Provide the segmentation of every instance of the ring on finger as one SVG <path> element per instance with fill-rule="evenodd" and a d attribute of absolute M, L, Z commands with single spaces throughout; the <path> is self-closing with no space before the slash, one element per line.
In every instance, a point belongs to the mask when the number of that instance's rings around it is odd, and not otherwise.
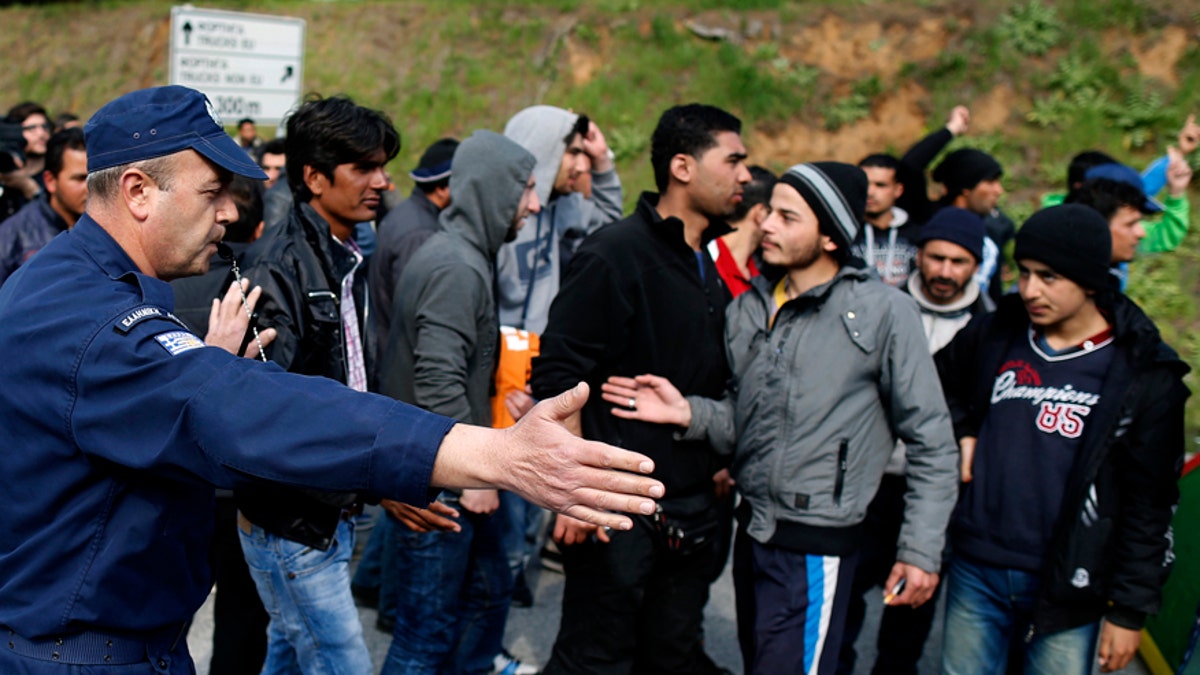
<path fill-rule="evenodd" d="M 630 397 L 628 401 L 627 407 L 631 410 L 636 410 L 636 400 L 634 397 Z"/>

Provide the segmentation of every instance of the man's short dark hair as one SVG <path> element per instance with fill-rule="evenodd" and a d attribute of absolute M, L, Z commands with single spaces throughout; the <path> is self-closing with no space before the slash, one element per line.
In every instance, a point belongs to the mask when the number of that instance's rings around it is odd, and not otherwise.
<path fill-rule="evenodd" d="M 1114 164 L 1119 162 L 1107 154 L 1100 151 L 1089 150 L 1079 153 L 1072 158 L 1068 167 L 1067 178 L 1067 187 L 1068 193 L 1075 191 L 1086 179 L 1086 172 L 1096 166 L 1107 164 Z"/>
<path fill-rule="evenodd" d="M 745 218 L 752 208 L 759 204 L 769 204 L 774 187 L 778 180 L 775 174 L 763 167 L 755 165 L 750 167 L 751 180 L 743 186 L 742 200 L 736 207 L 729 219 L 730 222 L 738 222 Z"/>
<path fill-rule="evenodd" d="M 49 116 L 45 108 L 35 102 L 27 101 L 18 104 L 10 108 L 6 116 L 10 122 L 17 123 L 22 123 L 30 116 L 36 114 L 40 114 L 49 120 Z"/>
<path fill-rule="evenodd" d="M 564 142 L 569 146 L 576 136 L 586 137 L 590 127 L 590 118 L 584 114 L 579 114 L 573 126 L 564 139 Z"/>
<path fill-rule="evenodd" d="M 286 148 L 284 139 L 276 138 L 264 144 L 262 148 L 262 154 L 273 154 L 282 155 L 286 154 Z"/>
<path fill-rule="evenodd" d="M 256 124 L 252 118 L 244 118 L 239 120 L 237 124 L 237 128 L 241 129 L 240 128 L 247 123 L 252 124 Z"/>
<path fill-rule="evenodd" d="M 869 155 L 861 160 L 858 164 L 859 168 L 879 168 L 890 169 L 894 171 L 896 181 L 900 183 L 900 160 L 890 154 L 877 153 Z"/>
<path fill-rule="evenodd" d="M 1140 211 L 1146 202 L 1145 194 L 1134 185 L 1105 178 L 1092 178 L 1085 181 L 1067 197 L 1066 203 L 1076 203 L 1088 206 L 1099 212 L 1106 220 L 1110 219 L 1120 207 L 1125 206 Z"/>
<path fill-rule="evenodd" d="M 717 145 L 716 134 L 723 132 L 741 133 L 741 120 L 716 106 L 694 103 L 670 108 L 662 114 L 651 139 L 651 160 L 657 189 L 664 193 L 669 183 L 670 163 L 675 155 L 684 154 L 698 158 L 706 151 Z"/>
<path fill-rule="evenodd" d="M 79 128 L 69 128 L 54 133 L 47 142 L 44 170 L 57 178 L 63 167 L 63 156 L 66 150 L 76 150 L 86 152 L 85 136 L 83 130 Z"/>
<path fill-rule="evenodd" d="M 247 243 L 251 241 L 257 227 L 263 220 L 264 209 L 263 200 L 263 181 L 235 174 L 228 188 L 231 197 L 236 205 L 238 214 L 237 220 L 226 225 L 224 240 L 230 242 Z"/>
<path fill-rule="evenodd" d="M 338 165 L 356 162 L 381 149 L 385 152 L 385 162 L 394 158 L 399 152 L 401 143 L 398 132 L 384 113 L 357 105 L 349 97 L 339 96 L 324 98 L 315 95 L 309 97 L 288 120 L 285 146 L 288 181 L 295 200 L 299 202 L 309 202 L 313 196 L 304 182 L 304 166 L 310 166 L 332 180 L 334 170 Z"/>

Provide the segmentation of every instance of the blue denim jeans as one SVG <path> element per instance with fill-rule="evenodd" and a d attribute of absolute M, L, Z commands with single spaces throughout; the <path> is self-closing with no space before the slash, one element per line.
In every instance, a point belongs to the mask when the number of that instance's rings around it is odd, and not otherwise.
<path fill-rule="evenodd" d="M 269 615 L 267 660 L 263 670 L 264 675 L 295 674 L 367 675 L 373 670 L 355 605 L 350 591 L 349 562 L 354 546 L 354 524 L 344 519 L 339 523 L 333 543 L 325 552 L 271 534 L 254 525 L 248 535 L 240 526 L 239 533 L 249 569 Z"/>
<path fill-rule="evenodd" d="M 500 491 L 500 507 L 496 514 L 503 522 L 504 533 L 503 538 L 509 561 L 510 568 L 515 580 L 521 574 L 534 551 L 542 520 L 542 509 L 516 494 L 505 491 Z"/>
<path fill-rule="evenodd" d="M 377 589 L 379 594 L 377 610 L 380 617 L 394 618 L 395 613 L 395 585 L 397 576 L 404 572 L 396 567 L 395 551 L 397 530 L 406 528 L 385 510 L 382 510 L 376 518 L 367 543 L 363 550 L 352 582 L 355 586 Z"/>
<path fill-rule="evenodd" d="M 503 527 L 500 517 L 469 513 L 459 505 L 453 504 L 460 512 L 461 532 L 414 533 L 400 524 L 395 529 L 396 569 L 402 570 L 397 579 L 395 626 L 392 642 L 381 675 L 434 675 L 445 672 L 472 674 L 491 672 L 493 659 L 500 651 L 512 590 L 512 579 L 503 542 Z"/>
<path fill-rule="evenodd" d="M 362 548 L 358 565 L 352 579 L 354 586 L 366 589 L 375 589 L 379 588 L 381 581 L 382 552 L 384 547 L 385 537 L 379 528 L 387 521 L 387 511 L 381 510 L 373 520 L 373 526 L 370 530 L 367 542 Z M 358 532 L 356 536 L 361 536 L 362 532 Z"/>
<path fill-rule="evenodd" d="M 942 671 L 944 675 L 1002 674 L 1006 672 L 1011 640 L 1022 640 L 1031 624 L 1040 583 L 1039 574 L 1018 570 L 993 567 L 956 557 L 949 568 L 943 650 Z M 1023 672 L 1029 675 L 1091 675 L 1099 626 L 1098 622 L 1076 628 L 1043 635 L 1035 635 L 1025 648 Z"/>

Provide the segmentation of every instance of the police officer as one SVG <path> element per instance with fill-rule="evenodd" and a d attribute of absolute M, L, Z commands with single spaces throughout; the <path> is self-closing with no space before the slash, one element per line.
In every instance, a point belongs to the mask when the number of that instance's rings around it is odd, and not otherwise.
<path fill-rule="evenodd" d="M 585 386 L 539 405 L 521 424 L 505 432 L 472 427 L 327 380 L 289 374 L 276 367 L 208 346 L 172 315 L 173 294 L 166 280 L 204 272 L 235 209 L 226 189 L 234 173 L 262 179 L 264 174 L 224 132 L 206 97 L 195 90 L 174 86 L 132 92 L 102 107 L 86 125 L 90 196 L 87 211 L 71 232 L 57 237 L 0 289 L 0 499 L 7 511 L 0 534 L 0 673 L 64 673 L 81 664 L 93 673 L 192 673 L 182 628 L 203 601 L 211 584 L 207 555 L 214 489 L 267 480 L 322 490 L 367 493 L 423 506 L 440 487 L 499 487 L 596 523 L 628 530 L 631 521 L 606 510 L 652 513 L 663 486 L 646 476 L 653 464 L 644 456 L 573 438 L 560 424 L 587 399 Z"/>

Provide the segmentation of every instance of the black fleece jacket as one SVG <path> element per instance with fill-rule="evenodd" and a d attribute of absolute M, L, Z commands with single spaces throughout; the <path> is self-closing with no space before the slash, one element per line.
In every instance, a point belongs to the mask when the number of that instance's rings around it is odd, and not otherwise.
<path fill-rule="evenodd" d="M 663 219 L 656 211 L 657 195 L 644 193 L 632 215 L 599 230 L 584 241 L 571 262 L 550 311 L 547 329 L 541 339 L 541 355 L 534 359 L 531 382 L 534 396 L 540 399 L 558 394 L 584 380 L 591 386 L 591 396 L 582 413 L 583 436 L 649 455 L 656 463 L 655 477 L 663 481 L 667 489 L 664 509 L 671 511 L 671 501 L 712 492 L 711 477 L 723 462 L 707 442 L 676 440 L 673 427 L 617 418 L 610 413 L 611 406 L 600 397 L 600 386 L 611 375 L 657 374 L 670 380 L 683 394 L 720 398 L 730 376 L 724 346 L 725 309 L 731 297 L 706 252 L 699 256 L 684 242 L 683 222 L 676 218 Z M 706 239 L 728 232 L 728 227 L 714 222 L 705 233 Z"/>

